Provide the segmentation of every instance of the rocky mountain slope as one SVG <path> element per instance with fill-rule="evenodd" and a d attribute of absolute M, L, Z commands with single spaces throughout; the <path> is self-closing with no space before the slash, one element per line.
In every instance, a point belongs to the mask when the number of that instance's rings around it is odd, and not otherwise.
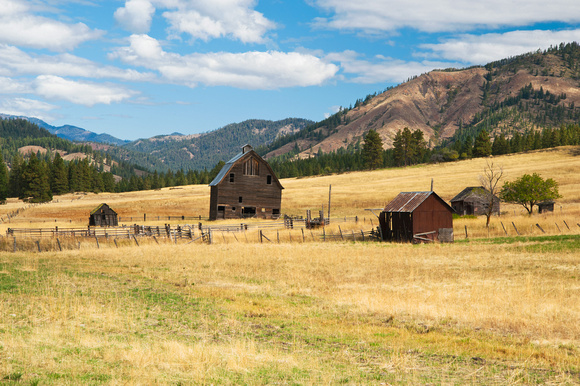
<path fill-rule="evenodd" d="M 300 157 L 307 157 L 320 151 L 327 153 L 360 142 L 368 130 L 373 129 L 380 134 L 385 148 L 391 147 L 394 137 L 398 131 L 406 127 L 412 130 L 421 130 L 432 147 L 460 135 L 474 135 L 484 127 L 491 135 L 502 132 L 508 136 L 515 130 L 520 132 L 548 127 L 558 127 L 562 124 L 577 122 L 580 117 L 580 47 L 575 43 L 552 48 L 544 52 L 536 52 L 491 63 L 483 67 L 476 67 L 460 70 L 453 69 L 432 71 L 379 94 L 358 101 L 353 108 L 345 109 L 324 124 L 320 124 L 294 136 L 290 136 L 268 148 L 266 157 L 277 156 L 300 149 Z"/>

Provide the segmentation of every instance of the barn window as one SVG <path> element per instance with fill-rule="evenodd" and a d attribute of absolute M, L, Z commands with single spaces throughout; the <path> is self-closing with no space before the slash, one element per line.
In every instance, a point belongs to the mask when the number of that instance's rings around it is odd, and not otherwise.
<path fill-rule="evenodd" d="M 259 164 L 258 160 L 254 158 L 251 158 L 245 162 L 244 165 L 243 171 L 244 175 L 259 175 Z"/>
<path fill-rule="evenodd" d="M 279 215 L 280 213 L 280 209 L 276 208 L 274 209 L 272 209 L 272 214 L 275 215 Z"/>
<path fill-rule="evenodd" d="M 232 183 L 234 182 L 234 173 L 230 173 L 229 178 L 229 182 Z"/>
<path fill-rule="evenodd" d="M 269 175 L 267 177 L 267 184 L 271 184 L 272 182 L 272 177 L 273 176 Z"/>
<path fill-rule="evenodd" d="M 239 203 L 242 203 L 242 196 L 239 196 Z"/>

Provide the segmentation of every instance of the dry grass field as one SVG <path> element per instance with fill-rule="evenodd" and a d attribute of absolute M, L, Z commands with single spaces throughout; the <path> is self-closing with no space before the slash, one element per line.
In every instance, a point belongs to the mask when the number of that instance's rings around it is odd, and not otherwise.
<path fill-rule="evenodd" d="M 521 207 L 503 204 L 501 217 L 493 217 L 489 231 L 482 217 L 455 219 L 455 243 L 418 245 L 344 241 L 322 242 L 307 231 L 304 240 L 300 230 L 279 230 L 280 242 L 260 244 L 256 230 L 238 234 L 215 234 L 214 244 L 142 240 L 139 247 L 129 241 L 102 241 L 98 250 L 90 239 L 61 252 L 0 252 L 0 381 L 9 384 L 492 384 L 580 384 L 580 225 L 580 149 L 567 148 L 494 158 L 494 163 L 503 167 L 507 181 L 532 172 L 557 180 L 562 195 L 553 214 L 527 216 Z M 476 185 L 487 160 L 479 160 L 283 181 L 283 212 L 302 216 L 306 209 L 317 210 L 328 202 L 328 185 L 332 184 L 332 217 L 359 216 L 360 222 L 331 223 L 326 232 L 370 230 L 372 214 L 365 208 L 380 208 L 401 191 L 429 190 L 433 177 L 435 191 L 447 201 L 466 186 Z M 0 225 L 0 235 L 9 227 L 85 227 L 89 211 L 104 201 L 131 223 L 141 223 L 145 212 L 149 223 L 156 224 L 155 216 L 208 216 L 209 187 L 189 186 L 177 189 L 119 194 L 57 196 L 52 203 L 29 207 L 15 200 L 0 208 L 0 217 L 24 207 L 16 217 Z M 516 236 L 512 221 L 522 235 Z M 271 237 L 277 230 L 266 230 Z"/>

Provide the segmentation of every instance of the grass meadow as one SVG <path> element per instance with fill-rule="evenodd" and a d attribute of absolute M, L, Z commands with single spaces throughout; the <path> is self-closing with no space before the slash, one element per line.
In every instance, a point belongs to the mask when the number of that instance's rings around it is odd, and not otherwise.
<path fill-rule="evenodd" d="M 352 241 L 321 242 L 317 233 L 280 229 L 272 241 L 261 244 L 256 229 L 243 233 L 214 235 L 214 244 L 141 240 L 139 246 L 129 240 L 102 241 L 97 249 L 94 240 L 66 241 L 72 245 L 61 252 L 0 252 L 0 382 L 8 384 L 508 384 L 580 384 L 580 149 L 566 148 L 493 158 L 494 165 L 503 166 L 506 181 L 534 171 L 559 182 L 561 196 L 553 213 L 528 216 L 522 207 L 502 204 L 502 216 L 492 218 L 490 229 L 486 229 L 484 217 L 454 220 L 455 243 L 419 245 Z M 328 209 L 328 186 L 332 185 L 331 217 L 359 217 L 359 222 L 332 222 L 325 233 L 369 231 L 377 222 L 368 208 L 380 208 L 401 191 L 429 190 L 432 177 L 435 191 L 447 202 L 466 186 L 476 186 L 487 160 L 478 160 L 309 178 L 283 180 L 283 214 L 304 215 L 306 209 Z M 1 236 L 8 227 L 86 227 L 89 211 L 105 201 L 123 217 L 140 224 L 146 212 L 149 224 L 156 224 L 155 216 L 208 216 L 209 187 L 188 186 L 177 189 L 119 194 L 66 195 L 34 208 L 13 199 L 0 208 L 1 218 L 21 208 L 18 215 L 0 225 Z"/>

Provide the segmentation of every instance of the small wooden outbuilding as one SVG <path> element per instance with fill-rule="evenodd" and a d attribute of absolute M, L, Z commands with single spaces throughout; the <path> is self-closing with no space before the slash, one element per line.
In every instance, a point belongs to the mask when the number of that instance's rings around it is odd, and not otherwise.
<path fill-rule="evenodd" d="M 538 208 L 538 211 L 540 214 L 544 212 L 553 212 L 554 210 L 554 206 L 555 202 L 550 200 L 551 201 L 544 201 L 537 204 Z"/>
<path fill-rule="evenodd" d="M 458 194 L 450 201 L 452 207 L 458 215 L 482 215 L 487 213 L 491 201 L 491 193 L 482 186 L 477 187 L 467 187 Z M 500 200 L 497 196 L 493 195 L 493 205 L 492 214 L 500 214 Z"/>
<path fill-rule="evenodd" d="M 113 210 L 105 203 L 103 203 L 90 212 L 89 222 L 89 226 L 118 226 L 118 218 L 117 213 Z"/>
<path fill-rule="evenodd" d="M 453 209 L 433 191 L 424 192 L 401 192 L 384 208 L 379 217 L 380 229 L 383 240 L 405 242 L 427 242 L 432 241 L 453 242 Z"/>
<path fill-rule="evenodd" d="M 227 162 L 216 177 L 209 185 L 211 187 L 209 220 L 251 217 L 262 218 L 278 218 L 281 213 L 281 196 L 283 188 L 271 167 L 261 156 L 256 153 L 250 145 L 244 145 L 240 153 Z"/>

